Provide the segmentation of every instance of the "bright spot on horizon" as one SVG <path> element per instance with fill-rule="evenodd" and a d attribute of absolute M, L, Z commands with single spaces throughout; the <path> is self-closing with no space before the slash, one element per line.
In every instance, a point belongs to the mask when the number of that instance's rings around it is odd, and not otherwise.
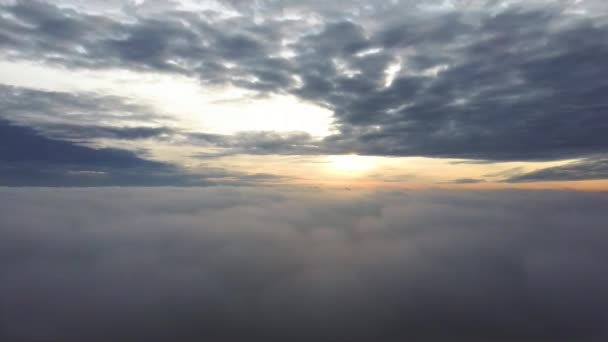
<path fill-rule="evenodd" d="M 376 158 L 368 156 L 361 156 L 353 154 L 347 155 L 332 155 L 327 157 L 331 169 L 338 171 L 358 172 L 365 171 L 372 169 L 376 166 Z"/>

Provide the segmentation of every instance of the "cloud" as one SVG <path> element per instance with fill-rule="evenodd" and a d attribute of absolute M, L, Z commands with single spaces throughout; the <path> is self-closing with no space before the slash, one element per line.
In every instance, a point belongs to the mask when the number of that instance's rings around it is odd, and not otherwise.
<path fill-rule="evenodd" d="M 93 93 L 77 93 L 44 91 L 35 89 L 0 85 L 0 92 L 4 95 L 0 100 L 1 105 L 0 116 L 8 120 L 32 127 L 47 137 L 83 143 L 94 143 L 99 140 L 129 140 L 152 139 L 176 145 L 181 144 L 199 146 L 210 146 L 220 150 L 219 155 L 249 154 L 260 155 L 276 154 L 291 155 L 317 155 L 326 153 L 330 150 L 324 146 L 322 141 L 304 132 L 243 131 L 232 134 L 223 134 L 199 132 L 190 132 L 183 129 L 168 127 L 162 123 L 172 119 L 166 115 L 162 115 L 147 106 L 135 103 L 131 99 L 115 96 L 105 96 Z M 205 157 L 209 157 L 209 153 L 199 153 Z M 104 126 L 97 123 L 101 121 L 108 123 Z"/>
<path fill-rule="evenodd" d="M 78 145 L 69 141 L 47 138 L 32 128 L 16 125 L 4 120 L 0 120 L 0 186 L 166 186 L 170 185 L 177 186 L 234 185 L 262 185 L 267 183 L 285 181 L 286 177 L 262 173 L 252 174 L 218 168 L 200 167 L 195 170 L 186 170 L 170 164 L 143 159 L 128 150 L 108 148 L 94 148 Z M 129 134 L 132 139 L 142 131 L 108 130 L 114 134 Z"/>
<path fill-rule="evenodd" d="M 486 181 L 482 179 L 468 178 L 462 178 L 453 180 L 452 181 L 448 183 L 455 184 L 471 184 L 482 183 Z"/>
<path fill-rule="evenodd" d="M 445 157 L 487 160 L 554 160 L 583 157 L 603 152 L 608 145 L 604 112 L 606 105 L 603 75 L 607 74 L 608 49 L 604 41 L 608 28 L 605 1 L 517 1 L 419 2 L 404 1 L 369 7 L 358 1 L 335 3 L 279 1 L 253 5 L 236 1 L 231 8 L 208 10 L 198 15 L 168 1 L 157 10 L 147 11 L 136 6 L 118 16 L 102 16 L 41 2 L 18 1 L 12 5 L 4 5 L 0 44 L 4 44 L 5 58 L 33 60 L 66 67 L 91 69 L 112 68 L 176 73 L 198 78 L 203 84 L 222 85 L 228 84 L 257 91 L 263 96 L 268 93 L 291 94 L 334 110 L 338 132 L 318 145 L 320 150 L 368 155 Z"/>
<path fill-rule="evenodd" d="M 136 127 L 120 127 L 93 125 L 87 126 L 83 126 L 68 124 L 50 124 L 41 128 L 47 134 L 54 136 L 60 136 L 67 139 L 74 140 L 83 140 L 98 139 L 135 140 L 153 138 L 157 138 L 174 133 L 173 130 L 167 127 L 146 127 L 142 126 Z"/>
<path fill-rule="evenodd" d="M 196 155 L 202 158 L 208 158 L 216 155 L 221 156 L 237 154 L 264 155 L 317 155 L 329 152 L 321 146 L 322 142 L 318 139 L 314 139 L 310 134 L 303 132 L 286 132 L 282 133 L 269 131 L 251 131 L 249 132 L 239 132 L 232 135 L 228 135 L 204 133 L 196 133 L 186 134 L 190 142 L 204 146 L 212 146 L 223 150 L 215 154 L 204 153 Z"/>
<path fill-rule="evenodd" d="M 502 178 L 514 176 L 524 173 L 524 168 L 522 167 L 511 167 L 513 168 L 509 168 L 495 172 L 484 175 L 484 177 L 500 177 Z"/>
<path fill-rule="evenodd" d="M 525 173 L 516 174 L 504 181 L 514 183 L 521 182 L 556 181 L 570 181 L 585 180 L 608 179 L 608 159 L 602 158 L 589 158 L 578 161 L 569 163 L 565 165 L 545 168 Z"/>
<path fill-rule="evenodd" d="M 442 26 L 430 27 L 407 41 L 408 46 L 419 52 L 405 60 L 407 68 L 412 60 L 416 63 L 418 57 L 437 59 L 429 62 L 431 67 L 418 71 L 418 75 L 402 75 L 397 77 L 391 87 L 364 95 L 352 96 L 360 100 L 352 102 L 353 109 L 340 106 L 336 112 L 342 127 L 343 135 L 335 137 L 335 144 L 348 145 L 364 154 L 405 155 L 418 155 L 493 160 L 523 160 L 556 159 L 596 153 L 605 149 L 607 143 L 598 131 L 606 124 L 601 111 L 605 105 L 598 95 L 602 86 L 596 75 L 606 73 L 597 61 L 606 52 L 603 44 L 595 45 L 595 38 L 605 31 L 605 25 L 593 25 L 590 21 L 569 23 L 563 15 L 548 10 L 524 11 L 506 11 L 495 16 L 481 17 L 476 25 L 466 25 L 466 16 L 450 14 Z M 559 31 L 550 27 L 561 24 L 566 26 Z M 399 94 L 395 102 L 390 101 L 393 97 L 392 92 Z M 406 82 L 404 90 L 399 90 L 401 82 Z M 380 101 L 371 102 L 379 96 Z"/>
<path fill-rule="evenodd" d="M 165 164 L 141 159 L 131 152 L 125 150 L 111 149 L 95 149 L 77 145 L 65 141 L 50 139 L 41 135 L 31 128 L 15 125 L 3 120 L 0 124 L 0 139 L 2 147 L 0 157 L 3 162 L 14 163 L 29 162 L 47 164 L 66 164 L 73 163 L 78 165 L 120 167 L 161 167 Z"/>
<path fill-rule="evenodd" d="M 158 113 L 148 106 L 135 103 L 129 99 L 111 95 L 106 95 L 90 92 L 79 92 L 47 91 L 22 87 L 16 87 L 0 84 L 0 118 L 28 126 L 33 126 L 49 134 L 53 133 L 55 138 L 69 138 L 90 139 L 112 135 L 117 138 L 126 139 L 147 135 L 152 136 L 155 129 L 160 133 L 167 133 L 168 129 L 159 126 L 160 122 L 171 118 Z M 98 122 L 107 122 L 116 126 L 105 127 Z M 139 123 L 142 127 L 128 127 L 134 123 Z M 84 136 L 90 132 L 90 137 Z M 60 133 L 67 133 L 63 137 Z"/>
<path fill-rule="evenodd" d="M 28 185 L 51 186 L 91 186 L 114 185 L 177 185 L 182 183 L 205 184 L 201 182 L 196 182 L 193 177 L 181 172 L 176 168 L 168 164 L 143 159 L 138 157 L 132 152 L 125 150 L 105 148 L 98 149 L 77 145 L 67 141 L 47 138 L 30 128 L 12 124 L 8 121 L 0 120 L 0 162 L 1 185 L 21 186 Z"/>
<path fill-rule="evenodd" d="M 592 342 L 605 340 L 608 279 L 605 270 L 607 236 L 605 228 L 607 199 L 604 195 L 584 193 L 507 191 L 497 192 L 419 192 L 383 193 L 335 192 L 318 190 L 227 188 L 169 189 L 5 189 L 0 189 L 0 337 L 12 341 L 105 341 L 109 340 L 184 341 L 373 341 L 571 341 Z"/>

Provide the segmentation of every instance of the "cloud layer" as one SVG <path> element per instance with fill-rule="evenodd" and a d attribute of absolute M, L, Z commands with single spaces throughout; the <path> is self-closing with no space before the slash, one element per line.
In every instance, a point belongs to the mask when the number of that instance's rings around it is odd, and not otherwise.
<path fill-rule="evenodd" d="M 268 181 L 277 182 L 288 178 L 266 173 L 253 173 L 233 171 L 217 167 L 201 167 L 194 172 L 166 163 L 145 159 L 128 150 L 111 148 L 94 148 L 79 145 L 69 141 L 49 138 L 31 128 L 22 126 L 0 119 L 0 186 L 32 186 L 57 187 L 68 186 L 72 187 L 127 186 L 170 186 L 245 185 L 263 184 Z M 156 134 L 157 129 L 135 128 L 89 127 L 88 130 L 76 129 L 77 134 L 83 134 L 89 140 L 97 134 L 110 134 L 126 139 L 136 139 Z M 69 125 L 47 126 L 47 128 L 63 130 L 75 128 Z"/>
<path fill-rule="evenodd" d="M 19 1 L 2 7 L 3 17 L 0 44 L 4 45 L 4 57 L 41 61 L 70 68 L 150 70 L 196 77 L 204 84 L 228 84 L 267 93 L 291 94 L 334 110 L 339 133 L 325 141 L 322 149 L 371 155 L 448 157 L 494 160 L 543 160 L 589 156 L 606 150 L 605 81 L 608 46 L 603 38 L 608 32 L 608 13 L 601 1 L 540 1 L 499 3 L 494 1 L 431 2 L 426 6 L 406 1 L 367 7 L 356 1 L 327 6 L 315 1 L 304 2 L 276 1 L 254 5 L 237 2 L 232 6 L 201 11 L 187 11 L 176 3 L 148 1 L 124 11 L 123 16 L 102 16 L 37 1 Z"/>
<path fill-rule="evenodd" d="M 604 179 L 608 177 L 608 158 L 601 156 L 597 156 L 597 157 L 585 159 L 578 161 L 569 163 L 565 165 L 541 169 L 525 173 L 516 174 L 506 179 L 506 181 L 514 183 L 519 182 L 542 181 L 555 181 Z"/>
<path fill-rule="evenodd" d="M 605 211 L 608 201 L 605 195 L 559 192 L 443 192 L 361 193 L 287 189 L 265 190 L 241 188 L 172 189 L 66 189 L 0 189 L 0 337 L 8 341 L 105 341 L 109 340 L 182 341 L 368 341 L 372 340 L 393 341 L 604 341 L 607 336 L 608 278 L 605 271 L 606 249 Z"/>

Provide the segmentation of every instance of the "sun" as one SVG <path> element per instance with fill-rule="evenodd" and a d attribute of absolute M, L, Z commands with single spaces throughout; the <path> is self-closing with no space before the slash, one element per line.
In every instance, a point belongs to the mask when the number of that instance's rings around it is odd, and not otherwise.
<path fill-rule="evenodd" d="M 371 169 L 375 167 L 375 158 L 367 156 L 361 156 L 353 154 L 347 155 L 332 155 L 327 157 L 329 162 L 329 166 L 334 170 L 338 171 L 351 172 L 357 172 L 366 171 Z"/>

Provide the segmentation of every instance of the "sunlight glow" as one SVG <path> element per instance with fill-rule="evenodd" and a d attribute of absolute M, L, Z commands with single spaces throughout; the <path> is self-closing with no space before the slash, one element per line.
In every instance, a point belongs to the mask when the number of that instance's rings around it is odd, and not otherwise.
<path fill-rule="evenodd" d="M 402 62 L 400 58 L 398 58 L 395 62 L 389 65 L 388 67 L 385 71 L 385 87 L 387 88 L 391 86 L 394 80 L 402 68 Z"/>
<path fill-rule="evenodd" d="M 327 157 L 329 162 L 330 167 L 334 170 L 340 171 L 357 172 L 366 171 L 372 169 L 376 166 L 376 157 L 362 156 L 351 154 L 349 155 L 333 155 Z"/>
<path fill-rule="evenodd" d="M 292 95 L 272 95 L 261 97 L 252 91 L 231 86 L 213 87 L 201 85 L 197 78 L 153 73 L 137 73 L 125 70 L 77 71 L 45 66 L 24 62 L 12 62 L 0 61 L 0 83 L 51 91 L 84 92 L 95 92 L 127 98 L 134 103 L 150 106 L 150 110 L 166 116 L 165 120 L 158 119 L 157 123 L 196 132 L 231 134 L 241 131 L 272 131 L 283 132 L 302 131 L 317 137 L 329 136 L 333 128 L 333 113 L 328 109 L 313 103 L 301 100 Z M 296 78 L 296 83 L 301 84 L 302 80 Z"/>

